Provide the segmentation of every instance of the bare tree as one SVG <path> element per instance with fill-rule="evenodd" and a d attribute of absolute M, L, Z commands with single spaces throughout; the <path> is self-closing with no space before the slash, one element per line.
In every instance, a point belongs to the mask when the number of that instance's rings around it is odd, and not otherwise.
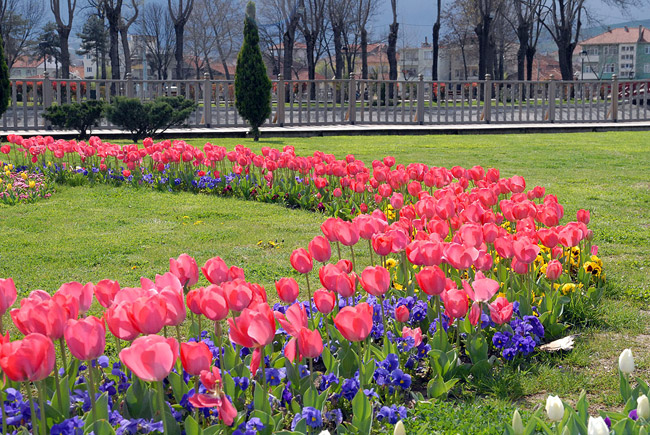
<path fill-rule="evenodd" d="M 475 28 L 475 32 L 477 36 L 479 49 L 479 59 L 478 72 L 480 80 L 484 80 L 486 74 L 492 72 L 494 76 L 494 67 L 496 59 L 496 53 L 492 29 L 493 22 L 499 15 L 504 4 L 503 0 L 471 0 L 471 5 L 474 18 Z"/>
<path fill-rule="evenodd" d="M 333 69 L 334 73 L 336 79 L 341 79 L 343 73 L 345 62 L 349 59 L 344 59 L 344 50 L 347 55 L 351 48 L 346 44 L 344 48 L 344 45 L 349 28 L 352 21 L 354 4 L 349 0 L 327 0 L 327 14 L 330 23 L 334 50 L 335 65 Z"/>
<path fill-rule="evenodd" d="M 109 56 L 111 68 L 111 79 L 120 79 L 119 38 L 119 27 L 122 21 L 121 15 L 122 11 L 123 0 L 101 0 L 105 15 L 108 22 L 109 44 Z"/>
<path fill-rule="evenodd" d="M 63 79 L 70 79 L 70 63 L 69 42 L 69 38 L 75 11 L 77 4 L 77 0 L 66 0 L 65 4 L 66 8 L 62 10 L 61 5 L 61 0 L 49 0 L 50 8 L 54 15 L 59 37 L 61 53 L 60 55 L 61 65 L 61 75 Z M 67 12 L 67 20 L 63 19 Z"/>
<path fill-rule="evenodd" d="M 177 79 L 183 79 L 183 59 L 184 37 L 184 28 L 189 18 L 194 4 L 194 0 L 176 0 L 177 7 L 172 7 L 173 0 L 168 0 L 168 7 L 170 16 L 173 22 L 176 42 L 175 44 L 176 76 Z"/>
<path fill-rule="evenodd" d="M 465 9 L 468 3 L 456 2 L 450 8 L 443 12 L 441 17 L 448 31 L 443 39 L 445 43 L 451 47 L 457 47 L 460 51 L 463 67 L 463 79 L 467 80 L 469 75 L 468 66 L 468 49 L 474 42 L 476 38 L 473 28 L 469 13 Z M 450 49 L 450 57 L 453 56 Z"/>
<path fill-rule="evenodd" d="M 212 39 L 224 71 L 227 80 L 231 79 L 228 63 L 238 47 L 241 40 L 241 30 L 244 19 L 244 15 L 241 8 L 234 0 L 207 0 L 206 6 L 206 12 L 208 17 L 209 27 L 212 31 Z"/>
<path fill-rule="evenodd" d="M 389 80 L 397 80 L 398 72 L 396 49 L 398 36 L 399 26 L 397 19 L 397 0 L 391 0 L 392 22 L 389 27 L 387 55 L 389 66 Z M 393 99 L 393 87 L 392 84 L 389 88 L 389 99 Z"/>
<path fill-rule="evenodd" d="M 37 33 L 44 15 L 44 8 L 41 0 L 0 0 L 0 31 L 4 44 L 5 59 L 9 68 L 13 66 L 18 58 L 28 53 L 32 48 Z"/>
<path fill-rule="evenodd" d="M 325 0 L 306 0 L 305 12 L 302 14 L 300 28 L 302 34 L 305 40 L 308 75 L 309 80 L 315 80 L 315 70 L 316 64 L 322 52 L 319 45 L 325 29 Z M 311 89 L 312 99 L 315 95 L 315 88 L 312 82 Z"/>
<path fill-rule="evenodd" d="M 517 54 L 517 80 L 524 80 L 526 76 L 526 71 L 530 72 L 528 80 L 532 79 L 532 62 L 536 51 L 536 47 L 544 18 L 542 12 L 545 6 L 547 0 L 514 0 L 512 9 L 504 12 L 503 16 L 515 32 L 519 43 Z M 526 66 L 527 61 L 529 65 L 528 69 Z"/>
<path fill-rule="evenodd" d="M 175 38 L 174 25 L 170 16 L 168 9 L 156 3 L 149 3 L 144 9 L 138 24 L 142 44 L 147 53 L 146 55 L 149 62 L 156 73 L 159 80 L 168 78 L 167 73 L 174 51 L 174 44 Z"/>
<path fill-rule="evenodd" d="M 132 72 L 131 48 L 129 43 L 128 34 L 130 28 L 137 20 L 139 12 L 139 6 L 137 0 L 131 0 L 132 15 L 126 18 L 123 13 L 119 25 L 119 29 L 125 62 L 125 75 Z"/>
<path fill-rule="evenodd" d="M 357 6 L 354 18 L 355 30 L 354 34 L 359 35 L 360 41 L 360 45 L 362 66 L 361 71 L 362 79 L 368 79 L 368 63 L 367 59 L 368 37 L 367 25 L 369 20 L 374 13 L 377 5 L 377 0 L 357 0 Z M 354 67 L 350 67 L 352 71 Z"/>
<path fill-rule="evenodd" d="M 258 9 L 260 41 L 266 46 L 266 50 L 262 50 L 268 64 L 272 65 L 272 72 L 273 76 L 278 76 L 282 71 L 282 56 L 283 36 L 285 32 L 285 25 L 287 21 L 284 15 L 284 12 L 278 3 L 285 0 L 260 0 L 261 7 Z M 292 79 L 289 75 L 286 79 Z"/>

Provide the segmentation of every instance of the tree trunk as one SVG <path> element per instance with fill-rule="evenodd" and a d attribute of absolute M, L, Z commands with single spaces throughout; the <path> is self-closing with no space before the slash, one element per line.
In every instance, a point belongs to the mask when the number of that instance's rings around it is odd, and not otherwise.
<path fill-rule="evenodd" d="M 70 62 L 69 45 L 69 41 L 70 27 L 59 27 L 58 30 L 61 53 L 60 55 L 61 67 L 61 78 L 66 79 L 70 79 Z"/>
<path fill-rule="evenodd" d="M 292 18 L 292 19 L 283 36 L 283 76 L 284 80 L 292 80 L 293 76 L 292 74 L 293 62 L 293 50 L 295 38 L 295 33 L 298 21 L 297 18 Z M 290 102 L 290 96 L 291 86 L 285 86 L 285 102 Z"/>
<path fill-rule="evenodd" d="M 176 67 L 175 69 L 176 79 L 181 80 L 183 79 L 183 55 L 184 33 L 184 27 L 185 23 L 174 24 L 174 29 L 176 38 L 175 55 Z"/>
<path fill-rule="evenodd" d="M 310 99 L 313 100 L 315 99 L 315 86 L 313 80 L 315 80 L 315 57 L 314 53 L 316 41 L 316 36 L 310 33 L 305 35 L 306 51 L 307 60 L 308 78 L 310 82 L 309 89 L 310 87 Z"/>
<path fill-rule="evenodd" d="M 361 45 L 362 75 L 362 80 L 368 80 L 368 61 L 367 48 L 368 44 L 367 39 L 367 31 L 364 27 L 361 31 L 360 39 Z"/>
<path fill-rule="evenodd" d="M 526 55 L 526 68 L 527 80 L 530 81 L 532 80 L 533 72 L 533 66 L 534 58 L 536 53 L 536 49 L 533 47 L 529 45 L 527 48 Z M 539 80 L 539 77 L 536 79 Z"/>
<path fill-rule="evenodd" d="M 125 75 L 132 72 L 132 67 L 131 52 L 129 43 L 128 38 L 128 30 L 121 27 L 120 29 L 120 33 L 122 45 L 124 56 L 125 71 Z"/>
<path fill-rule="evenodd" d="M 397 80 L 398 74 L 398 70 L 396 54 L 396 48 L 398 36 L 398 31 L 399 23 L 393 21 L 389 28 L 387 55 L 389 66 L 389 80 Z M 394 86 L 391 82 L 388 87 L 388 97 L 389 101 L 392 101 L 394 94 Z"/>
<path fill-rule="evenodd" d="M 106 72 L 106 53 L 104 49 L 101 54 L 101 66 L 102 72 L 101 77 L 104 81 L 107 77 Z"/>
<path fill-rule="evenodd" d="M 477 36 L 479 45 L 479 57 L 478 76 L 479 80 L 485 80 L 485 75 L 489 72 L 489 68 L 492 63 L 492 59 L 490 55 L 491 42 L 490 39 L 490 30 L 491 18 L 488 16 L 482 16 L 481 20 L 474 30 Z"/>
<path fill-rule="evenodd" d="M 572 58 L 573 44 L 567 42 L 562 44 L 558 44 L 558 48 L 559 64 L 562 77 L 562 80 L 569 81 L 574 80 L 573 73 L 573 69 Z"/>
<path fill-rule="evenodd" d="M 438 74 L 439 52 L 439 35 L 441 24 L 440 25 L 441 13 L 441 0 L 437 0 L 437 16 L 436 21 L 433 27 L 432 40 L 432 80 L 438 80 Z"/>
<path fill-rule="evenodd" d="M 336 25 L 332 25 L 333 39 L 335 54 L 335 79 L 341 79 L 343 74 L 344 66 L 344 61 L 342 53 L 342 46 L 341 29 Z"/>
<path fill-rule="evenodd" d="M 526 54 L 528 50 L 529 32 L 529 27 L 528 23 L 524 22 L 520 22 L 517 28 L 517 35 L 519 42 L 519 47 L 517 53 L 517 79 L 521 81 L 525 80 L 525 64 Z"/>
<path fill-rule="evenodd" d="M 117 25 L 117 21 L 113 14 L 107 14 L 107 18 L 109 23 L 109 55 L 111 67 L 111 79 L 117 80 L 121 78 L 120 70 L 119 47 L 119 30 Z"/>

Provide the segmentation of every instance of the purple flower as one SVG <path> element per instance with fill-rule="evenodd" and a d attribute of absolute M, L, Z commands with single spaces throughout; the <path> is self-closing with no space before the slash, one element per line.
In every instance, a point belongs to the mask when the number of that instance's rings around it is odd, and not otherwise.
<path fill-rule="evenodd" d="M 411 384 L 411 376 L 405 373 L 399 369 L 395 369 L 391 374 L 391 378 L 393 385 L 401 387 L 403 389 L 408 389 Z"/>
<path fill-rule="evenodd" d="M 315 408 L 311 407 L 304 407 L 302 410 L 302 416 L 305 420 L 308 426 L 314 428 L 318 428 L 322 426 L 322 418 L 321 411 Z"/>

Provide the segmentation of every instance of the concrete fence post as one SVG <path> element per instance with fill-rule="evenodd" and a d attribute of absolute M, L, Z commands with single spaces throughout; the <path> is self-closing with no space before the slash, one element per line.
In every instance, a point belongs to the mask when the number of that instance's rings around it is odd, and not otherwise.
<path fill-rule="evenodd" d="M 207 128 L 211 127 L 212 113 L 212 86 L 209 75 L 206 71 L 203 76 L 203 92 L 204 114 L 204 124 Z"/>
<path fill-rule="evenodd" d="M 612 74 L 612 87 L 611 94 L 612 98 L 611 107 L 611 117 L 613 122 L 617 122 L 618 118 L 619 87 L 618 82 L 618 78 L 616 74 Z"/>
<path fill-rule="evenodd" d="M 548 111 L 547 118 L 550 123 L 553 123 L 555 120 L 556 93 L 556 85 L 555 78 L 553 74 L 551 74 L 549 79 L 548 92 Z"/>
<path fill-rule="evenodd" d="M 50 75 L 48 71 L 45 71 L 44 74 L 42 94 L 43 94 L 43 109 L 45 110 L 52 105 L 52 83 L 50 79 Z M 51 129 L 51 124 L 49 120 L 44 120 L 44 124 L 47 129 Z"/>
<path fill-rule="evenodd" d="M 276 118 L 276 122 L 278 126 L 283 127 L 285 120 L 285 81 L 282 74 L 278 74 L 278 80 L 276 94 L 277 105 Z"/>
<path fill-rule="evenodd" d="M 423 125 L 424 123 L 424 82 L 423 80 L 424 78 L 422 74 L 418 74 L 417 93 L 417 121 L 419 125 Z"/>
<path fill-rule="evenodd" d="M 356 81 L 354 72 L 351 72 L 349 80 L 349 95 L 348 99 L 349 103 L 349 107 L 348 116 L 350 124 L 355 124 L 356 120 L 356 99 L 357 101 L 356 92 Z"/>
<path fill-rule="evenodd" d="M 492 82 L 490 74 L 485 74 L 484 89 L 484 119 L 485 123 L 490 123 L 491 119 L 491 112 L 492 90 Z"/>
<path fill-rule="evenodd" d="M 127 73 L 125 77 L 126 81 L 126 85 L 125 83 L 126 88 L 125 93 L 127 98 L 133 98 L 134 96 L 134 87 L 133 78 L 131 74 L 132 73 Z"/>

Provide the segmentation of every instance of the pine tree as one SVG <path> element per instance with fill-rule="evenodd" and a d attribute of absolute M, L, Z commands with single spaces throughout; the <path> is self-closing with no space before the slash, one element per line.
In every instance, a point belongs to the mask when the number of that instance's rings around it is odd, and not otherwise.
<path fill-rule="evenodd" d="M 259 37 L 255 14 L 255 2 L 249 1 L 246 7 L 246 14 L 244 26 L 244 42 L 238 55 L 235 79 L 235 88 L 236 106 L 240 115 L 249 122 L 255 142 L 259 140 L 259 128 L 271 114 L 271 82 L 268 76 L 259 45 Z"/>
<path fill-rule="evenodd" d="M 8 105 L 9 105 L 10 91 L 9 70 L 5 59 L 4 50 L 4 45 L 1 35 L 0 38 L 0 118 L 7 109 Z"/>
<path fill-rule="evenodd" d="M 94 59 L 96 72 L 96 77 L 99 76 L 99 70 L 100 54 L 106 53 L 107 45 L 107 33 L 102 19 L 95 15 L 91 15 L 85 23 L 81 33 L 77 33 L 77 35 L 81 40 L 80 48 L 77 52 L 77 54 L 82 55 L 90 54 L 94 55 Z"/>

